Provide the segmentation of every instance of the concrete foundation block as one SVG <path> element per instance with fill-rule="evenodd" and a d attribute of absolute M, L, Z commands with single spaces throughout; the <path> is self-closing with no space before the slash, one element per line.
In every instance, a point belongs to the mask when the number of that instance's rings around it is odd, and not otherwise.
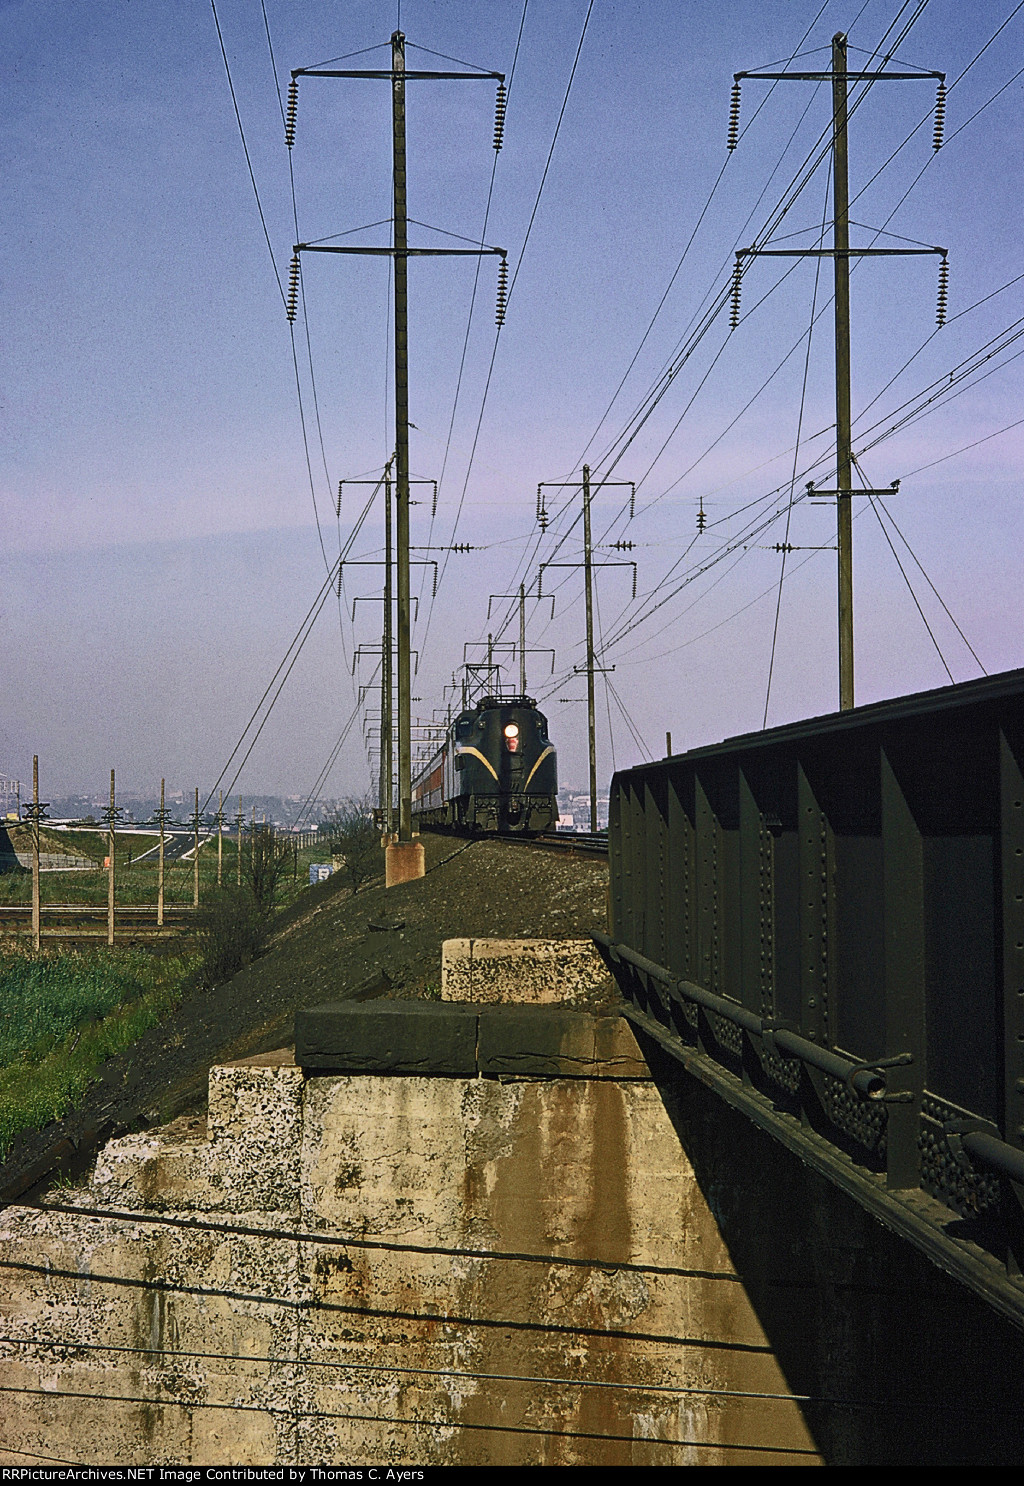
<path fill-rule="evenodd" d="M 303 1068 L 314 1070 L 472 1076 L 476 1073 L 477 1018 L 475 1008 L 427 1001 L 377 1001 L 366 1004 L 347 1001 L 301 1010 L 296 1015 L 296 1060 Z"/>
<path fill-rule="evenodd" d="M 421 840 L 415 839 L 408 842 L 392 841 L 385 847 L 385 887 L 389 888 L 415 879 L 422 878 L 425 874 L 425 851 Z"/>
<path fill-rule="evenodd" d="M 359 1004 L 347 1001 L 299 1011 L 296 1016 L 296 1061 L 307 1073 L 400 1074 L 408 1075 L 623 1078 L 649 1078 L 649 1071 L 627 1022 L 617 1017 L 597 1017 L 566 1005 L 483 1005 L 474 1003 L 402 1001 Z"/>
<path fill-rule="evenodd" d="M 550 1003 L 568 1001 L 608 982 L 608 973 L 591 940 L 462 938 L 443 941 L 441 993 L 443 1000 L 490 1002 Z"/>
<path fill-rule="evenodd" d="M 597 1018 L 564 1006 L 512 1005 L 483 1009 L 480 1013 L 477 1058 L 479 1072 L 486 1076 L 617 1078 L 649 1078 L 649 1071 L 627 1023 L 618 1017 Z"/>
<path fill-rule="evenodd" d="M 303 1073 L 293 1062 L 274 1065 L 259 1059 L 210 1069 L 207 1139 L 197 1146 L 193 1136 L 174 1123 L 163 1132 L 129 1136 L 109 1142 L 97 1159 L 93 1182 L 105 1201 L 129 1208 L 146 1207 L 169 1209 L 200 1207 L 234 1211 L 269 1210 L 294 1213 L 297 1209 L 302 1115 Z"/>
<path fill-rule="evenodd" d="M 380 1004 L 357 1009 L 390 1057 L 400 1030 L 473 1029 L 476 1064 L 490 1062 L 500 1076 L 304 1075 L 285 1060 L 212 1069 L 209 1127 L 195 1121 L 110 1143 L 81 1202 L 133 1210 L 115 1221 L 8 1208 L 0 1215 L 2 1356 L 9 1376 L 24 1388 L 0 1449 L 92 1463 L 281 1465 L 337 1460 L 356 1466 L 554 1464 L 628 1466 L 757 1463 L 756 1446 L 770 1440 L 773 1464 L 814 1462 L 814 1445 L 657 1090 L 651 1080 L 578 1076 L 605 1051 L 628 1056 L 624 1024 L 562 1008 L 394 1004 L 382 1019 Z M 515 1058 L 515 1030 L 531 1059 L 573 1069 L 573 1076 L 520 1077 L 501 1070 Z M 220 1232 L 143 1223 L 146 1206 L 161 1215 L 205 1218 Z"/>

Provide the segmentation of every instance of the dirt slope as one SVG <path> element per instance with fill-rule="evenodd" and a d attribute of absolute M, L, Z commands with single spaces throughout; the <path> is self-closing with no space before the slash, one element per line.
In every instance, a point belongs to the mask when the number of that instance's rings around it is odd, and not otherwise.
<path fill-rule="evenodd" d="M 72 1170 L 85 1164 L 97 1143 L 115 1133 L 159 1122 L 205 1102 L 207 1069 L 213 1064 L 291 1044 L 295 1009 L 349 997 L 380 971 L 391 978 L 394 996 L 438 994 L 441 942 L 450 937 L 583 937 L 606 922 L 607 861 L 537 850 L 495 840 L 468 844 L 437 836 L 426 838 L 428 869 L 426 878 L 387 891 L 376 885 L 349 897 L 332 880 L 310 891 L 291 910 L 270 952 L 227 984 L 184 1001 L 167 1020 L 105 1066 L 102 1080 L 91 1088 L 80 1105 L 63 1120 L 19 1140 L 0 1170 L 0 1195 L 14 1197 L 53 1173 L 53 1148 L 62 1141 L 61 1167 Z M 372 929 L 371 924 L 402 920 L 404 928 Z"/>

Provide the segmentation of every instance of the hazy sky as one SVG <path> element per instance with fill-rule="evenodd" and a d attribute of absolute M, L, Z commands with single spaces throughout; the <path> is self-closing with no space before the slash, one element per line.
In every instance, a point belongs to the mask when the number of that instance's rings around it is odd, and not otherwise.
<path fill-rule="evenodd" d="M 735 332 L 726 311 L 694 337 L 703 312 L 727 283 L 735 248 L 814 245 L 829 209 L 829 160 L 818 144 L 831 120 L 828 85 L 744 82 L 740 125 L 745 130 L 733 156 L 725 148 L 732 73 L 787 64 L 826 68 L 837 29 L 849 31 L 851 66 L 889 53 L 897 69 L 944 70 L 949 88 L 945 145 L 932 152 L 933 79 L 854 89 L 849 133 L 853 242 L 949 248 L 951 321 L 935 335 L 935 257 L 876 258 L 856 264 L 852 285 L 855 444 L 866 480 L 899 493 L 886 503 L 898 530 L 856 501 L 855 567 L 858 702 L 981 674 L 937 593 L 989 672 L 1024 665 L 1019 597 L 1024 439 L 1014 336 L 1024 311 L 1020 245 L 1022 11 L 1014 0 L 407 0 L 400 6 L 409 67 L 448 66 L 415 46 L 512 76 L 485 240 L 508 249 L 515 284 L 480 418 L 494 342 L 495 260 L 483 259 L 453 422 L 476 263 L 467 258 L 413 260 L 409 269 L 413 472 L 443 482 L 433 525 L 427 486 L 413 512 L 414 545 L 472 544 L 459 554 L 421 553 L 447 564 L 435 601 L 427 578 L 414 643 L 420 653 L 416 711 L 426 717 L 441 700 L 465 647 L 501 626 L 488 595 L 536 588 L 538 561 L 575 563 L 582 557 L 578 493 L 550 491 L 552 524 L 542 537 L 534 519 L 538 482 L 577 479 L 584 458 L 600 476 L 637 483 L 635 519 L 611 485 L 594 497 L 601 560 L 637 563 L 637 599 L 628 567 L 598 575 L 602 664 L 599 771 L 762 726 L 781 556 L 773 547 L 788 538 L 769 722 L 832 710 L 837 705 L 834 507 L 801 501 L 787 514 L 791 482 L 834 484 L 831 263 L 765 257 L 749 263 Z M 390 277 L 386 258 L 310 256 L 303 261 L 304 310 L 295 324 L 313 491 L 298 406 L 293 344 L 275 272 L 286 282 L 295 229 L 278 91 L 291 70 L 386 43 L 399 20 L 396 0 L 216 0 L 219 20 L 271 247 L 266 244 L 245 159 L 210 0 L 0 0 L 3 75 L 3 694 L 0 773 L 30 778 L 32 753 L 40 754 L 44 795 L 98 787 L 115 766 L 125 788 L 212 786 L 347 539 L 370 487 L 351 487 L 334 509 L 338 480 L 375 477 L 394 443 L 390 408 Z M 380 568 L 347 568 L 342 599 L 325 606 L 235 789 L 303 793 L 313 785 L 371 677 L 381 602 L 352 601 L 379 592 Z M 301 87 L 293 166 L 299 238 L 387 244 L 390 218 L 390 94 L 386 82 L 306 79 Z M 410 242 L 450 245 L 433 227 L 479 241 L 494 161 L 492 84 L 412 81 L 408 88 Z M 530 603 L 530 690 L 545 699 L 564 780 L 585 781 L 582 578 L 578 569 L 548 568 L 551 603 Z M 326 793 L 362 793 L 369 785 L 362 721 L 357 718 L 326 786 Z M 378 559 L 383 542 L 378 501 L 349 556 Z M 589 9 L 575 76 L 525 251 L 524 242 Z M 660 376 L 674 370 L 640 429 L 631 421 Z M 931 640 L 888 541 L 891 539 L 935 637 Z M 388 47 L 346 65 L 388 66 Z"/>

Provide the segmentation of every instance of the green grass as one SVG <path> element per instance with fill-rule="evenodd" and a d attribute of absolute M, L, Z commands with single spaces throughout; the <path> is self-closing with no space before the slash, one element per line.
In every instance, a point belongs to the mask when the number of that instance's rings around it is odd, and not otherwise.
<path fill-rule="evenodd" d="M 4 1159 L 19 1132 L 40 1128 L 65 1114 L 95 1081 L 105 1061 L 129 1046 L 173 1009 L 197 973 L 199 954 L 175 957 L 135 950 L 96 948 L 76 952 L 45 948 L 41 954 L 0 948 L 0 1159 Z M 41 882 L 43 902 L 106 903 L 106 873 L 46 873 Z M 157 867 L 148 863 L 127 869 L 118 856 L 117 904 L 155 903 Z M 326 859 L 323 845 L 299 852 L 296 876 L 287 873 L 278 898 L 278 911 L 293 904 L 308 891 L 308 864 Z M 165 876 L 166 903 L 192 903 L 193 864 L 189 862 L 168 864 Z M 0 902 L 29 902 L 30 875 L 0 874 Z M 208 902 L 216 884 L 216 841 L 200 853 L 201 901 Z M 235 883 L 235 844 L 224 841 L 224 886 Z"/>
<path fill-rule="evenodd" d="M 147 1029 L 157 1024 L 179 1000 L 193 964 L 184 958 L 153 957 L 138 951 L 100 950 L 88 952 L 6 953 L 0 956 L 0 1157 L 5 1156 L 18 1132 L 41 1127 L 64 1114 L 96 1078 L 104 1062 L 137 1040 Z"/>
<path fill-rule="evenodd" d="M 41 902 L 45 904 L 104 905 L 107 901 L 107 873 L 101 868 L 106 849 L 106 836 L 101 837 L 85 831 L 66 834 L 67 844 L 63 849 L 88 855 L 94 849 L 98 854 L 96 871 L 47 872 L 41 873 Z M 118 836 L 115 869 L 115 902 L 122 906 L 156 905 L 158 868 L 155 857 L 138 864 L 136 857 L 159 838 Z M 291 903 L 307 887 L 310 863 L 330 861 L 331 853 L 322 846 L 299 850 L 295 879 L 289 871 L 281 888 L 280 907 Z M 165 903 L 191 905 L 193 898 L 193 861 L 165 862 Z M 0 905 L 27 905 L 31 900 L 31 874 L 27 872 L 0 873 Z M 200 898 L 205 901 L 216 885 L 217 865 L 216 837 L 204 843 L 200 852 Z M 228 887 L 236 882 L 237 858 L 235 842 L 225 838 L 223 845 L 223 882 Z M 128 841 L 135 842 L 131 867 L 127 863 Z M 86 838 L 92 835 L 93 847 L 87 847 Z"/>

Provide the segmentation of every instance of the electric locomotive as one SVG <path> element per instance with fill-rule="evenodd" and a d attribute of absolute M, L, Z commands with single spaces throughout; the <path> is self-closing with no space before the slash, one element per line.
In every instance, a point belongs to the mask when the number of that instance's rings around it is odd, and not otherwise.
<path fill-rule="evenodd" d="M 530 697 L 485 697 L 451 721 L 442 744 L 424 770 L 412 782 L 412 813 L 420 823 L 484 832 L 532 834 L 554 828 L 558 820 L 556 752 L 547 735 L 547 720 Z"/>

